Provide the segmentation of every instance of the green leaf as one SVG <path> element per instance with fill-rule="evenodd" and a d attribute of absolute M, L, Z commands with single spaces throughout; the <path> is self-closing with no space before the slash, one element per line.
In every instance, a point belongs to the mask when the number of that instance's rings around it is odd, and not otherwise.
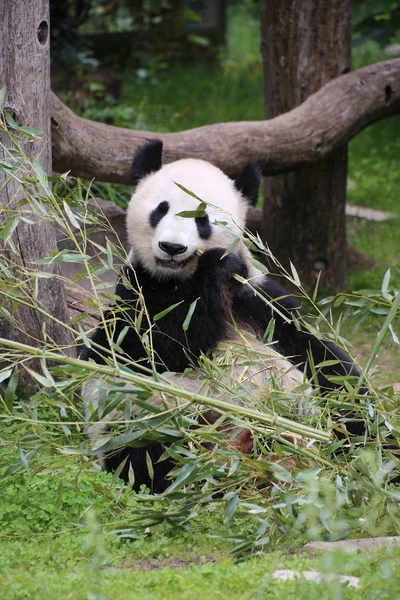
<path fill-rule="evenodd" d="M 177 187 L 178 187 L 187 194 L 196 199 L 200 202 L 200 203 L 205 204 L 203 200 L 194 193 L 186 188 L 182 185 L 176 182 L 174 182 Z"/>
<path fill-rule="evenodd" d="M 392 338 L 393 342 L 397 344 L 400 344 L 399 338 L 398 337 L 393 329 L 393 328 L 392 324 L 389 324 L 389 328 Z"/>
<path fill-rule="evenodd" d="M 124 339 L 130 328 L 128 327 L 130 326 L 125 326 L 121 331 L 118 336 L 116 343 L 116 345 L 120 347 Z"/>
<path fill-rule="evenodd" d="M 10 113 L 6 112 L 5 115 L 6 121 L 8 125 L 15 129 L 19 129 L 19 126 L 11 115 Z"/>
<path fill-rule="evenodd" d="M 199 210 L 191 211 L 183 211 L 179 213 L 175 215 L 181 217 L 186 218 L 201 218 L 206 216 L 206 211 L 198 209 Z"/>
<path fill-rule="evenodd" d="M 164 310 L 159 313 L 158 313 L 153 317 L 153 321 L 155 321 L 155 322 L 161 319 L 178 306 L 184 302 L 183 300 L 179 302 L 170 306 Z"/>
<path fill-rule="evenodd" d="M 111 247 L 108 238 L 106 241 L 107 259 L 107 263 L 110 269 L 114 268 L 113 267 L 113 256 Z"/>
<path fill-rule="evenodd" d="M 329 360 L 323 361 L 314 366 L 317 368 L 320 368 L 329 366 L 333 366 L 339 364 L 339 359 L 331 359 Z"/>
<path fill-rule="evenodd" d="M 26 371 L 44 387 L 51 387 L 55 386 L 55 382 L 51 375 L 48 372 L 48 375 L 46 376 L 41 375 L 27 366 L 25 366 Z"/>
<path fill-rule="evenodd" d="M 195 469 L 195 463 L 187 463 L 180 469 L 180 473 L 176 479 L 167 489 L 165 493 L 169 494 L 177 490 L 183 483 L 188 481 L 193 473 Z"/>
<path fill-rule="evenodd" d="M 318 474 L 321 472 L 321 468 L 317 467 L 315 468 L 304 471 L 300 471 L 295 477 L 295 481 L 300 482 L 308 482 L 318 478 Z"/>
<path fill-rule="evenodd" d="M 7 379 L 11 376 L 12 372 L 13 369 L 11 368 L 9 369 L 7 369 L 0 372 L 0 383 Z"/>
<path fill-rule="evenodd" d="M 230 463 L 230 467 L 228 473 L 228 478 L 230 478 L 236 471 L 239 465 L 239 460 L 238 456 L 233 456 L 231 459 Z"/>
<path fill-rule="evenodd" d="M 81 229 L 81 227 L 77 219 L 71 209 L 68 205 L 66 201 L 64 201 L 63 204 L 65 212 L 67 216 L 73 227 L 77 229 Z"/>
<path fill-rule="evenodd" d="M 18 225 L 20 221 L 20 217 L 8 217 L 3 227 L 0 232 L 0 239 L 5 240 L 6 240 L 11 237 L 13 233 Z"/>
<path fill-rule="evenodd" d="M 121 473 L 128 459 L 128 456 L 126 456 L 121 462 L 116 469 L 113 474 L 113 482 L 117 481 L 119 476 Z"/>
<path fill-rule="evenodd" d="M 226 524 L 232 517 L 234 513 L 235 512 L 239 502 L 239 496 L 235 493 L 230 499 L 227 506 L 223 523 Z"/>
<path fill-rule="evenodd" d="M 296 284 L 296 285 L 300 287 L 301 285 L 300 279 L 296 269 L 291 261 L 290 260 L 291 273 L 292 271 L 293 278 Z"/>
<path fill-rule="evenodd" d="M 4 160 L 0 160 L 0 167 L 4 168 L 6 170 L 11 171 L 15 171 L 17 168 L 18 164 L 13 164 L 8 162 Z"/>
<path fill-rule="evenodd" d="M 30 478 L 30 473 L 29 464 L 27 458 L 22 449 L 21 447 L 19 452 L 21 463 L 22 463 L 26 470 L 29 478 Z"/>
<path fill-rule="evenodd" d="M 194 34 L 191 34 L 187 36 L 188 41 L 198 46 L 204 47 L 208 47 L 210 45 L 210 41 L 207 37 Z"/>
<path fill-rule="evenodd" d="M 26 126 L 21 126 L 17 124 L 17 123 L 11 115 L 10 113 L 6 112 L 6 121 L 9 126 L 17 131 L 18 131 L 25 134 L 32 139 L 33 139 L 42 134 L 42 131 L 38 129 Z"/>
<path fill-rule="evenodd" d="M 251 262 L 255 268 L 256 268 L 260 271 L 265 274 L 269 274 L 269 269 L 264 264 L 252 257 Z"/>
<path fill-rule="evenodd" d="M 237 238 L 233 240 L 233 241 L 228 247 L 225 251 L 221 258 L 221 260 L 226 256 L 233 252 L 234 250 L 240 242 L 241 241 L 241 237 L 239 235 Z"/>
<path fill-rule="evenodd" d="M 153 481 L 154 479 L 154 470 L 152 461 L 149 453 L 146 450 L 146 463 L 149 476 L 150 480 Z"/>
<path fill-rule="evenodd" d="M 237 231 L 232 231 L 230 227 L 228 227 L 226 222 L 218 221 L 214 221 L 213 224 L 219 227 L 226 233 L 232 237 L 236 239 L 237 238 L 241 239 L 240 235 L 239 237 Z"/>
<path fill-rule="evenodd" d="M 7 407 L 11 412 L 14 400 L 16 399 L 16 391 L 18 383 L 19 376 L 18 371 L 15 370 L 10 379 L 4 394 L 4 400 Z"/>
<path fill-rule="evenodd" d="M 72 252 L 65 249 L 59 252 L 54 253 L 54 256 L 47 257 L 42 259 L 38 259 L 33 263 L 38 265 L 64 262 L 83 262 L 88 261 L 92 258 L 87 255 L 82 255 L 77 252 Z"/>
<path fill-rule="evenodd" d="M 382 287 L 381 289 L 383 297 L 387 300 L 391 300 L 392 296 L 388 293 L 388 287 L 390 280 L 391 274 L 390 267 L 386 272 L 383 279 L 382 283 Z"/>
<path fill-rule="evenodd" d="M 135 481 L 135 477 L 134 470 L 131 462 L 129 465 L 128 473 L 128 477 L 129 485 L 133 488 Z"/>
<path fill-rule="evenodd" d="M 200 298 L 201 297 L 198 297 L 192 302 L 190 306 L 187 314 L 183 323 L 182 327 L 185 332 L 188 330 L 192 317 L 196 308 L 197 303 Z"/>
<path fill-rule="evenodd" d="M 81 339 L 87 348 L 91 348 L 91 344 L 89 339 L 87 335 L 79 323 L 78 324 L 78 328 L 79 334 L 76 339 L 78 340 Z M 79 319 L 75 318 L 73 323 L 77 323 L 77 321 L 82 319 Z M 88 313 L 84 313 L 85 316 Z"/>
<path fill-rule="evenodd" d="M 49 189 L 47 177 L 38 161 L 34 160 L 36 161 L 33 161 L 33 167 L 40 184 L 46 196 L 51 196 L 50 187 Z"/>

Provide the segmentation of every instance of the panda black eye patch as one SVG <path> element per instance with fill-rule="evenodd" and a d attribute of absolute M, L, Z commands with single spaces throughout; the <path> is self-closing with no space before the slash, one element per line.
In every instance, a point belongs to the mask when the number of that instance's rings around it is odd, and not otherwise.
<path fill-rule="evenodd" d="M 200 238 L 206 240 L 210 238 L 212 230 L 208 215 L 206 214 L 205 216 L 201 217 L 195 217 L 195 220 L 197 228 Z"/>
<path fill-rule="evenodd" d="M 150 214 L 150 221 L 151 227 L 155 228 L 157 225 L 161 220 L 167 213 L 169 209 L 169 203 L 166 201 L 162 201 Z"/>

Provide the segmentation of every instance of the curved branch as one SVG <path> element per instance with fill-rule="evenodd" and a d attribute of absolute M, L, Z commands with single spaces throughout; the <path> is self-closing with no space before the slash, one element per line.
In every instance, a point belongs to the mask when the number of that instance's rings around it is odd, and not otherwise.
<path fill-rule="evenodd" d="M 234 122 L 209 125 L 175 133 L 159 134 L 154 132 L 130 130 L 103 124 L 78 117 L 53 94 L 52 99 L 52 124 L 53 168 L 60 172 L 71 170 L 73 175 L 118 183 L 130 183 L 129 170 L 132 154 L 142 141 L 155 136 L 164 140 L 165 162 L 187 157 L 206 159 L 219 167 L 230 176 L 236 176 L 247 162 L 252 161 L 259 163 L 264 175 L 278 174 L 325 157 L 335 149 L 344 144 L 370 124 L 400 112 L 400 59 L 394 59 L 365 67 L 332 80 L 298 107 L 269 121 Z"/>

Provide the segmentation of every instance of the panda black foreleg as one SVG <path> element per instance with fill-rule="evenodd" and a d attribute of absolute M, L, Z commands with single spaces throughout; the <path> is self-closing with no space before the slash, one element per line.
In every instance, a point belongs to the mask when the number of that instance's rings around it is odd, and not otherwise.
<path fill-rule="evenodd" d="M 103 460 L 105 469 L 109 472 L 114 472 L 124 461 L 124 465 L 118 476 L 126 483 L 130 483 L 130 470 L 132 470 L 134 475 L 134 482 L 132 488 L 136 491 L 140 491 L 140 487 L 143 485 L 150 489 L 151 493 L 163 493 L 168 486 L 170 482 L 165 478 L 174 466 L 174 462 L 168 457 L 159 463 L 159 460 L 164 452 L 164 445 L 160 443 L 155 443 L 142 447 L 134 447 L 126 446 L 114 452 L 111 452 L 105 455 Z M 147 454 L 152 464 L 153 475 L 151 479 L 148 469 L 147 462 Z"/>
<path fill-rule="evenodd" d="M 238 316 L 241 320 L 252 324 L 259 334 L 263 335 L 271 319 L 275 319 L 274 338 L 278 351 L 301 369 L 307 368 L 307 374 L 313 384 L 326 391 L 344 386 L 338 381 L 332 381 L 329 377 L 352 376 L 356 377 L 360 375 L 360 371 L 345 351 L 331 341 L 320 339 L 308 331 L 306 322 L 299 309 L 299 302 L 279 285 L 265 276 L 262 283 L 257 285 L 258 295 L 252 290 L 244 286 L 235 295 L 233 306 L 234 316 Z M 337 363 L 324 365 L 315 372 L 312 368 L 327 361 L 337 361 Z"/>
<path fill-rule="evenodd" d="M 335 389 L 343 389 L 344 385 L 340 378 L 350 377 L 359 378 L 360 371 L 346 352 L 332 341 L 318 338 L 309 332 L 303 317 L 299 311 L 299 302 L 275 282 L 266 277 L 258 286 L 258 290 L 264 298 L 257 295 L 252 290 L 245 286 L 241 287 L 235 295 L 233 303 L 233 311 L 234 317 L 239 319 L 241 323 L 247 323 L 262 337 L 271 319 L 275 320 L 274 334 L 273 338 L 276 343 L 276 349 L 295 365 L 302 370 L 306 369 L 307 376 L 314 387 L 319 387 L 323 394 Z M 347 431 L 353 435 L 363 435 L 365 431 L 365 423 L 354 412 L 340 409 L 339 413 L 345 421 Z M 365 387 L 358 391 L 363 394 L 369 393 Z M 335 360 L 334 364 L 320 364 Z"/>

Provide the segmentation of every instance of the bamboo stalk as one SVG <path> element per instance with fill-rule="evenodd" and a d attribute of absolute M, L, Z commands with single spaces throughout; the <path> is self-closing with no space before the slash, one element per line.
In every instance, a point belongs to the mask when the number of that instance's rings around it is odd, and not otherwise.
<path fill-rule="evenodd" d="M 128 372 L 122 369 L 85 361 L 35 347 L 3 338 L 0 338 L 0 346 L 15 350 L 35 358 L 45 358 L 50 361 L 67 364 L 83 368 L 91 372 L 128 381 L 145 389 L 160 391 L 172 396 L 177 396 L 212 408 L 224 414 L 229 413 L 237 414 L 260 423 L 276 428 L 280 427 L 284 429 L 308 438 L 326 442 L 330 441 L 332 433 L 298 423 L 277 415 L 263 413 L 252 408 L 232 404 L 225 401 L 201 395 L 194 394 L 184 389 Z"/>

